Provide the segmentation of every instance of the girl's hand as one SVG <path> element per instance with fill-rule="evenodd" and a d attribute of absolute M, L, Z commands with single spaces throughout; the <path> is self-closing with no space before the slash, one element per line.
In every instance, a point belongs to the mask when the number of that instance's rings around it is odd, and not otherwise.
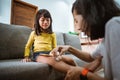
<path fill-rule="evenodd" d="M 84 68 L 80 67 L 72 67 L 69 71 L 68 69 L 66 76 L 64 80 L 80 80 L 80 78 L 81 70 Z"/>
<path fill-rule="evenodd" d="M 31 59 L 28 57 L 24 57 L 26 58 L 22 59 L 22 62 L 31 62 Z"/>
<path fill-rule="evenodd" d="M 67 50 L 71 47 L 68 45 L 64 46 L 59 46 L 53 49 L 50 53 L 50 55 L 53 55 L 55 57 L 62 55 L 67 51 L 69 51 Z"/>

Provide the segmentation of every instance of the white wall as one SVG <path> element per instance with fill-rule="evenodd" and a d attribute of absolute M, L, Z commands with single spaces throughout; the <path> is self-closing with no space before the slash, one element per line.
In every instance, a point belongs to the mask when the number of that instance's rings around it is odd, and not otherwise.
<path fill-rule="evenodd" d="M 75 1 L 73 0 L 21 0 L 27 2 L 34 5 L 38 6 L 38 9 L 44 8 L 50 11 L 51 14 L 53 19 L 53 31 L 60 32 L 64 32 L 68 33 L 70 31 L 74 31 L 72 14 L 71 13 L 71 7 L 72 1 Z M 10 24 L 11 10 L 11 0 L 0 0 L 0 22 L 5 23 L 6 23 Z"/>
<path fill-rule="evenodd" d="M 68 33 L 70 31 L 74 31 L 73 18 L 71 11 L 72 3 L 76 0 L 22 0 L 24 1 L 37 6 L 40 8 L 38 9 L 44 8 L 49 10 L 52 16 L 53 20 L 53 31 L 61 32 L 65 32 Z M 0 22 L 10 24 L 11 10 L 11 0 L 0 0 Z M 116 0 L 119 4 L 120 4 L 120 0 Z"/>
<path fill-rule="evenodd" d="M 11 24 L 10 23 L 10 19 L 11 13 L 11 0 L 0 0 L 0 22 L 5 23 Z"/>
<path fill-rule="evenodd" d="M 31 4 L 38 6 L 39 9 L 44 8 L 50 11 L 51 14 L 53 19 L 53 30 L 59 32 L 67 32 L 72 31 L 74 30 L 70 27 L 73 27 L 73 23 L 72 25 L 73 20 L 71 20 L 71 16 L 72 17 L 71 15 L 70 17 L 71 11 L 68 10 L 70 10 L 69 7 L 70 9 L 69 4 L 67 1 L 61 0 L 23 0 L 21 1 L 25 1 Z"/>
<path fill-rule="evenodd" d="M 120 0 L 115 0 L 116 2 L 120 4 Z"/>

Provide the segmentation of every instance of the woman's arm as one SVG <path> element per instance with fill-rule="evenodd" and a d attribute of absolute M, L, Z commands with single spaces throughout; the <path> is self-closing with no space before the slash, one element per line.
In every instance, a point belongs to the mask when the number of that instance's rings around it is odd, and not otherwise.
<path fill-rule="evenodd" d="M 72 53 L 74 55 L 80 59 L 81 59 L 87 62 L 90 62 L 94 60 L 91 56 L 90 53 L 79 50 L 71 46 L 69 46 L 68 51 Z"/>
<path fill-rule="evenodd" d="M 84 68 L 83 67 L 79 67 L 75 66 L 77 67 L 73 67 L 69 69 L 66 75 L 65 80 L 80 80 L 80 76 L 82 71 Z M 105 78 L 101 77 L 98 75 L 94 73 L 90 72 L 88 72 L 87 75 L 86 75 L 88 80 L 107 80 Z"/>
<path fill-rule="evenodd" d="M 58 51 L 60 55 L 62 55 L 66 52 L 68 51 L 72 53 L 70 54 L 72 54 L 79 58 L 80 59 L 81 59 L 87 62 L 90 62 L 94 60 L 91 56 L 90 53 L 84 52 L 73 47 L 69 45 L 63 45 L 59 46 L 53 49 L 50 53 L 51 55 L 52 53 L 54 57 L 58 56 Z"/>
<path fill-rule="evenodd" d="M 100 75 L 98 75 L 94 73 L 88 72 L 87 76 L 88 80 L 108 80 L 104 78 L 99 76 Z"/>

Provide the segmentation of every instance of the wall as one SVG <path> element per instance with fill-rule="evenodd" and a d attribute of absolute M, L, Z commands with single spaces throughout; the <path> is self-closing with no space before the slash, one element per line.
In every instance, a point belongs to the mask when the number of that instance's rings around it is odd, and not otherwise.
<path fill-rule="evenodd" d="M 53 31 L 62 32 L 66 32 L 66 33 L 70 31 L 74 31 L 73 18 L 71 12 L 72 3 L 76 0 L 22 0 L 32 4 L 36 5 L 40 8 L 38 9 L 44 8 L 48 9 L 50 12 L 52 16 L 53 20 Z M 11 0 L 0 0 L 0 22 L 5 23 L 6 23 L 10 24 L 11 10 Z M 115 0 L 119 3 L 120 3 L 120 0 Z"/>
<path fill-rule="evenodd" d="M 73 22 L 71 11 L 71 6 L 69 5 L 73 3 L 71 3 L 73 1 L 75 0 L 72 0 L 71 2 L 69 1 L 71 0 L 21 0 L 27 2 L 34 5 L 38 6 L 39 9 L 44 8 L 49 10 L 52 16 L 53 20 L 53 31 L 61 32 L 65 32 L 68 33 L 70 31 L 74 31 Z M 0 0 L 1 2 L 0 1 L 0 6 L 2 6 L 0 9 L 0 22 L 6 23 L 10 24 L 11 10 L 11 0 Z"/>
<path fill-rule="evenodd" d="M 116 2 L 120 4 L 120 0 L 115 0 Z"/>
<path fill-rule="evenodd" d="M 71 17 L 73 16 L 70 16 L 71 12 L 69 8 L 70 8 L 69 5 L 70 3 L 67 2 L 63 0 L 35 0 L 37 1 L 33 0 L 23 0 L 21 1 L 25 1 L 31 4 L 36 5 L 37 5 L 39 9 L 44 8 L 50 11 L 51 14 L 53 19 L 53 30 L 59 32 L 66 32 L 73 31 L 73 18 L 71 21 Z"/>
<path fill-rule="evenodd" d="M 11 9 L 11 0 L 0 0 L 0 22 L 4 23 L 8 23 L 9 25 L 10 21 Z"/>

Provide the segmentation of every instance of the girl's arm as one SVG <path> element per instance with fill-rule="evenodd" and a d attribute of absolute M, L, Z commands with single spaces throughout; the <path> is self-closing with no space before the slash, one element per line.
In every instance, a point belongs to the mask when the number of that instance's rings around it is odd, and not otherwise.
<path fill-rule="evenodd" d="M 34 32 L 32 31 L 30 35 L 26 45 L 25 45 L 24 58 L 23 60 L 22 58 L 22 62 L 30 62 L 32 60 L 29 58 L 30 50 L 30 49 L 33 43 L 34 39 L 33 36 L 34 38 Z"/>
<path fill-rule="evenodd" d="M 31 45 L 32 47 L 34 40 L 34 31 L 32 31 L 30 35 L 26 45 L 25 44 L 25 48 L 24 57 L 29 57 Z"/>

